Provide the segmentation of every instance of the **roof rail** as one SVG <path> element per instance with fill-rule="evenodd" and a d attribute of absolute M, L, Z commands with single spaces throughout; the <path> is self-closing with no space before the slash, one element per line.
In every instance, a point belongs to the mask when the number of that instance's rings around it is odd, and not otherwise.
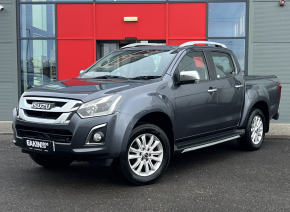
<path fill-rule="evenodd" d="M 129 44 L 120 48 L 121 49 L 129 48 L 141 46 L 156 46 L 163 45 L 165 44 L 151 43 L 131 43 L 133 44 Z"/>
<path fill-rule="evenodd" d="M 203 41 L 189 41 L 191 42 L 187 42 L 180 45 L 179 47 L 183 47 L 188 46 L 199 44 L 213 44 L 217 47 L 220 47 L 227 48 L 226 45 L 219 43 L 215 42 Z"/>

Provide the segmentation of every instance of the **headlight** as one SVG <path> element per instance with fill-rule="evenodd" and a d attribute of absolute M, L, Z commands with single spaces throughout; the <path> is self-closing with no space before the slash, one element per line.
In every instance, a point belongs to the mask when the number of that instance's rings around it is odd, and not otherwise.
<path fill-rule="evenodd" d="M 123 96 L 120 94 L 114 94 L 116 95 L 112 95 L 101 98 L 82 104 L 80 108 L 79 108 L 77 112 L 82 118 L 86 118 L 90 117 L 108 115 L 114 113 L 117 106 Z"/>

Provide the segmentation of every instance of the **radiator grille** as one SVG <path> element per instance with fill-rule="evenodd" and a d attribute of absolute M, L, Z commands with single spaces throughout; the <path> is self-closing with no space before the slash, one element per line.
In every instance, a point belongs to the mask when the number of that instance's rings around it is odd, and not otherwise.
<path fill-rule="evenodd" d="M 21 125 L 17 125 L 16 127 L 17 133 L 18 136 L 23 137 L 33 138 L 38 139 L 49 140 L 61 143 L 70 143 L 73 135 L 69 130 L 53 129 L 49 129 L 33 127 L 25 126 Z"/>
<path fill-rule="evenodd" d="M 24 110 L 24 111 L 28 117 L 40 118 L 51 119 L 56 119 L 63 113 L 59 112 L 50 112 L 38 111 L 28 110 Z"/>

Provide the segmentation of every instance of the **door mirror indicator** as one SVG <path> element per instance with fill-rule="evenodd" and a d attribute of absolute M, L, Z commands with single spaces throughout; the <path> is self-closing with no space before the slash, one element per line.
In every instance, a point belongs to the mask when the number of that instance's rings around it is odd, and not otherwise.
<path fill-rule="evenodd" d="M 198 83 L 200 79 L 200 76 L 198 72 L 194 70 L 190 71 L 181 71 L 180 74 L 180 82 L 181 84 L 194 83 Z"/>

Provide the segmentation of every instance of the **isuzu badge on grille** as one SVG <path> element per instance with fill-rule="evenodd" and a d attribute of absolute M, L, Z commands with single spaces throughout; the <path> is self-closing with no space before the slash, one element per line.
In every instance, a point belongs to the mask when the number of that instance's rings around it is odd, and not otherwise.
<path fill-rule="evenodd" d="M 41 109 L 48 110 L 52 109 L 55 105 L 55 103 L 47 103 L 37 102 L 33 102 L 31 106 L 31 108 L 36 109 Z"/>

